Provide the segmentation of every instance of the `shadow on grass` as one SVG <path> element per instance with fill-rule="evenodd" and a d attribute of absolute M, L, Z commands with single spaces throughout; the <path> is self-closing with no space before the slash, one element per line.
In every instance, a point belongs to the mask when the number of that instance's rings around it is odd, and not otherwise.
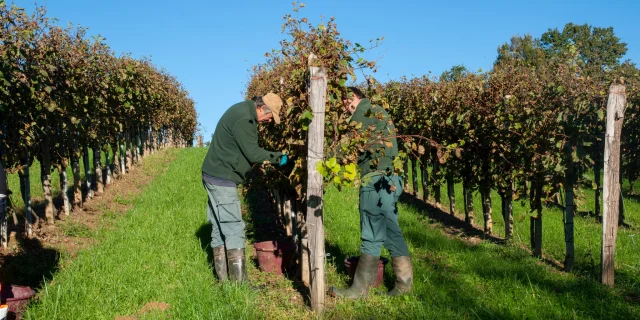
<path fill-rule="evenodd" d="M 446 233 L 457 236 L 462 235 L 468 237 L 476 237 L 500 245 L 504 245 L 509 241 L 502 238 L 488 234 L 474 226 L 469 224 L 450 214 L 418 198 L 411 194 L 404 192 L 401 197 L 400 201 L 415 208 L 420 211 L 426 213 L 426 216 L 438 222 L 447 227 L 455 230 L 455 233 L 450 230 Z M 563 270 L 563 265 L 559 262 L 545 257 L 539 260 L 558 270 Z"/>
<path fill-rule="evenodd" d="M 527 316 L 512 313 L 514 309 L 508 306 L 490 308 L 481 304 L 478 298 L 487 290 L 498 283 L 505 283 L 504 289 L 505 295 L 512 288 L 530 288 L 530 294 L 539 299 L 548 299 L 557 305 L 578 311 L 578 315 L 593 318 L 611 318 L 630 319 L 638 316 L 629 303 L 637 304 L 640 296 L 637 289 L 624 288 L 621 292 L 609 289 L 590 278 L 562 276 L 541 266 L 522 248 L 514 246 L 480 246 L 426 234 L 418 228 L 409 228 L 403 232 L 407 240 L 411 241 L 412 245 L 425 253 L 414 257 L 414 265 L 424 269 L 416 273 L 416 282 L 421 281 L 420 277 L 428 276 L 435 281 L 434 286 L 441 288 L 447 298 L 456 302 L 452 307 L 463 313 L 465 308 L 483 312 L 479 317 L 506 318 L 526 318 Z M 633 281 L 633 277 L 622 272 L 616 272 L 616 279 L 621 281 Z M 414 294 L 428 300 L 429 292 L 417 290 Z M 464 278 L 478 279 L 470 286 Z M 450 263 L 448 259 L 455 259 L 459 263 Z M 544 291 L 545 295 L 538 295 L 537 291 Z"/>
<path fill-rule="evenodd" d="M 41 288 L 42 284 L 52 279 L 53 274 L 59 269 L 60 255 L 59 251 L 49 248 L 45 248 L 40 240 L 36 238 L 29 238 L 24 235 L 25 226 L 24 215 L 24 207 L 17 208 L 12 207 L 17 219 L 17 223 L 8 215 L 8 233 L 16 235 L 16 240 L 20 249 L 17 253 L 11 253 L 4 255 L 0 251 L 0 282 L 3 283 L 28 286 L 33 288 L 37 291 Z M 45 200 L 32 201 L 33 223 L 39 222 L 39 228 L 51 228 L 56 225 L 45 226 Z M 54 208 L 55 212 L 63 206 L 63 200 L 60 192 L 56 192 L 52 197 Z M 67 195 L 71 201 L 73 197 L 73 180 L 70 180 L 70 189 L 67 189 Z M 87 188 L 84 182 L 82 187 L 83 203 L 87 196 Z M 13 196 L 22 197 L 20 190 Z M 53 213 L 58 221 L 56 212 Z"/>
<path fill-rule="evenodd" d="M 0 254 L 0 282 L 3 283 L 28 286 L 33 288 L 37 291 L 41 288 L 42 284 L 52 279 L 53 275 L 59 268 L 60 253 L 56 250 L 43 247 L 41 241 L 37 239 L 23 238 L 19 232 L 17 239 L 22 249 L 19 253 L 7 256 Z"/>
<path fill-rule="evenodd" d="M 420 211 L 424 212 L 429 218 L 437 221 L 446 226 L 455 228 L 467 236 L 478 237 L 499 244 L 503 244 L 505 240 L 496 236 L 487 234 L 482 230 L 481 230 L 434 206 L 433 205 L 418 198 L 414 195 L 406 192 L 404 192 L 398 201 L 414 207 Z"/>
<path fill-rule="evenodd" d="M 276 207 L 271 200 L 268 192 L 264 187 L 258 186 L 250 186 L 244 198 L 247 206 L 246 211 L 242 214 L 247 216 L 247 237 L 253 244 L 265 241 L 278 241 L 293 242 L 292 237 L 286 235 L 286 230 L 281 220 L 278 216 Z M 292 266 L 286 270 L 284 276 L 291 282 L 292 286 L 302 297 L 305 305 L 310 306 L 310 292 L 308 287 L 301 281 L 300 266 L 300 259 L 299 250 L 297 250 Z M 258 258 L 254 257 L 252 261 L 257 268 L 259 268 Z"/>
<path fill-rule="evenodd" d="M 214 264 L 213 251 L 211 247 L 211 242 L 212 238 L 211 237 L 212 225 L 209 223 L 203 223 L 198 229 L 194 235 L 200 240 L 201 249 L 206 252 L 207 256 L 207 261 L 212 268 L 213 269 Z"/>
<path fill-rule="evenodd" d="M 348 274 L 348 271 L 344 262 L 344 260 L 350 257 L 346 255 L 339 246 L 336 245 L 329 242 L 325 243 L 325 250 L 327 254 L 335 259 L 336 269 L 337 272 L 346 275 Z"/>

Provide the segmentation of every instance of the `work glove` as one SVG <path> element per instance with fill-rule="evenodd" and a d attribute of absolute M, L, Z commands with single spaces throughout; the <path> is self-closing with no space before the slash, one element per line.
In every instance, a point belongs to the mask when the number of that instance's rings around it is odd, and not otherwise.
<path fill-rule="evenodd" d="M 281 167 L 287 164 L 288 160 L 288 158 L 287 154 L 283 154 L 281 157 L 280 161 L 279 166 L 281 166 Z"/>

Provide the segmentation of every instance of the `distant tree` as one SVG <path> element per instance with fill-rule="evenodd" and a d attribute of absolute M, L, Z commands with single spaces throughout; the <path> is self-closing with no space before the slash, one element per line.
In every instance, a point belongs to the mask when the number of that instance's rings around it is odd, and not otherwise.
<path fill-rule="evenodd" d="M 450 70 L 446 71 L 443 72 L 440 78 L 441 81 L 450 82 L 458 80 L 462 78 L 468 74 L 469 72 L 467 68 L 463 65 L 454 65 Z"/>
<path fill-rule="evenodd" d="M 506 59 L 514 59 L 519 60 L 524 63 L 525 66 L 534 67 L 539 67 L 547 57 L 547 53 L 540 43 L 540 39 L 533 38 L 529 33 L 523 36 L 514 36 L 511 38 L 509 43 L 505 43 L 498 48 L 498 56 L 494 64 L 498 64 Z"/>
<path fill-rule="evenodd" d="M 593 27 L 587 24 L 582 25 L 578 25 L 571 23 L 567 23 L 562 31 L 555 29 L 550 29 L 541 36 L 540 43 L 547 53 L 555 56 L 576 50 L 578 55 L 577 62 L 586 74 L 592 76 L 600 76 L 604 77 L 605 71 L 610 71 L 620 64 L 620 60 L 627 53 L 627 44 L 623 42 L 616 36 L 612 27 L 605 28 Z"/>

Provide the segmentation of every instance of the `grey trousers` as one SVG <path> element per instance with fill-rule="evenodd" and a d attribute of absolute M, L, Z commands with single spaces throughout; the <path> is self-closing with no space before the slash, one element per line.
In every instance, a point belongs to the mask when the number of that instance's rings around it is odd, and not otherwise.
<path fill-rule="evenodd" d="M 212 224 L 211 241 L 211 247 L 214 248 L 224 244 L 227 250 L 245 248 L 245 224 L 242 218 L 241 208 L 236 187 L 225 187 L 213 185 L 203 181 L 203 185 L 208 194 L 207 215 L 207 220 Z"/>

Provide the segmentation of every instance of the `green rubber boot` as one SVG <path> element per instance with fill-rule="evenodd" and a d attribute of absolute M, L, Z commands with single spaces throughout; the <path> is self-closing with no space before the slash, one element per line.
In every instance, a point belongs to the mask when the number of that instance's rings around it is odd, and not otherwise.
<path fill-rule="evenodd" d="M 224 244 L 213 248 L 214 266 L 215 272 L 218 278 L 219 282 L 223 282 L 228 280 L 227 263 L 226 252 Z"/>
<path fill-rule="evenodd" d="M 245 281 L 246 277 L 246 269 L 245 248 L 235 249 L 227 250 L 227 257 L 228 271 L 229 279 L 233 282 L 237 283 L 241 283 Z"/>
<path fill-rule="evenodd" d="M 380 256 L 371 256 L 366 254 L 362 254 L 360 256 L 352 285 L 346 289 L 340 289 L 333 287 L 330 288 L 330 292 L 333 296 L 344 297 L 350 299 L 356 299 L 362 296 L 366 296 L 368 293 L 376 278 L 378 270 L 378 267 Z"/>
<path fill-rule="evenodd" d="M 392 257 L 392 266 L 394 273 L 396 276 L 395 287 L 390 291 L 388 293 L 389 296 L 394 296 L 404 294 L 410 292 L 412 288 L 413 280 L 412 264 L 410 256 L 400 256 L 398 257 Z"/>

